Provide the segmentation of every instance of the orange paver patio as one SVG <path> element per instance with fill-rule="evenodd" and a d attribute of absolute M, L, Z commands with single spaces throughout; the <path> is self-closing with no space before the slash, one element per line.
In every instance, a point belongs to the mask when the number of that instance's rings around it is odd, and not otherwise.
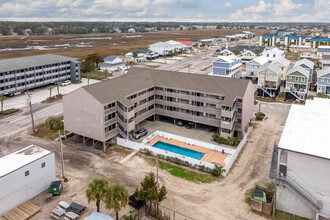
<path fill-rule="evenodd" d="M 208 162 L 211 163 L 217 163 L 221 165 L 223 168 L 226 165 L 224 161 L 225 159 L 229 154 L 222 154 L 222 152 L 216 151 L 203 147 L 195 145 L 189 145 L 184 142 L 172 139 L 166 139 L 162 137 L 158 136 L 156 136 L 150 140 L 149 141 L 148 143 L 145 143 L 146 145 L 151 146 L 155 144 L 156 142 L 161 141 L 166 143 L 175 145 L 181 147 L 197 151 L 205 154 L 201 160 L 202 161 Z"/>

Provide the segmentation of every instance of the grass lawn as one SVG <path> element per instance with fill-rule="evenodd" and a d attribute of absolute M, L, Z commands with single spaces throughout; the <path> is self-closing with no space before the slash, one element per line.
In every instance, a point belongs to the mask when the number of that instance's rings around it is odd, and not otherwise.
<path fill-rule="evenodd" d="M 87 73 L 81 73 L 81 76 L 84 78 L 88 78 L 97 80 L 101 80 L 105 78 L 111 77 L 112 75 L 112 73 L 106 72 L 95 70 L 94 71 Z"/>
<path fill-rule="evenodd" d="M 204 174 L 188 170 L 182 168 L 168 163 L 162 162 L 164 161 L 159 161 L 159 168 L 167 171 L 174 176 L 176 176 L 192 182 L 199 183 L 209 183 L 215 180 L 214 179 L 214 178 L 207 174 Z"/>
<path fill-rule="evenodd" d="M 44 139 L 53 140 L 59 137 L 58 133 L 59 129 L 63 135 L 63 133 L 64 127 L 63 129 L 64 124 L 63 120 L 63 116 L 59 116 L 61 117 L 55 117 L 60 121 L 60 125 L 59 126 L 54 128 L 55 129 L 50 129 L 49 125 L 45 124 L 47 123 L 40 124 L 40 125 L 36 127 L 36 131 L 33 135 Z"/>
<path fill-rule="evenodd" d="M 6 116 L 11 114 L 19 112 L 19 109 L 11 108 L 13 109 L 9 109 L 2 111 L 0 111 L 0 118 L 2 116 Z"/>

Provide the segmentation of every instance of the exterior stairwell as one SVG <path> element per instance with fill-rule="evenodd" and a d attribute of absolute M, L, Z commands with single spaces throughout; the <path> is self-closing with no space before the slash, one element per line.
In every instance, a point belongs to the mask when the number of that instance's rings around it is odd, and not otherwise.
<path fill-rule="evenodd" d="M 303 101 L 304 101 L 304 99 L 299 97 L 296 93 L 296 92 L 291 91 L 290 89 L 286 89 L 286 92 L 288 92 L 298 99 L 298 100 Z"/>
<path fill-rule="evenodd" d="M 321 200 L 319 200 L 316 192 L 306 183 L 299 179 L 298 175 L 297 177 L 293 172 L 288 172 L 286 176 L 282 176 L 282 175 L 277 176 L 278 153 L 278 148 L 275 142 L 274 145 L 271 163 L 269 175 L 269 178 L 272 183 L 276 182 L 277 185 L 281 185 L 284 186 L 294 193 L 295 195 L 301 199 L 309 206 L 315 211 L 318 213 L 322 213 L 323 204 Z"/>
<path fill-rule="evenodd" d="M 269 96 L 269 97 L 274 98 L 274 95 L 273 95 L 266 90 L 268 89 L 266 89 L 262 86 L 258 85 L 258 89 L 264 90 L 262 91 Z"/>

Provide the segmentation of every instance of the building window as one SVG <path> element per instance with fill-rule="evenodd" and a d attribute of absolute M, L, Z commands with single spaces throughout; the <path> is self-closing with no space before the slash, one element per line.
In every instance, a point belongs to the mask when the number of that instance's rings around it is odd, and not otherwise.
<path fill-rule="evenodd" d="M 272 74 L 272 78 L 274 79 L 275 78 L 275 74 Z"/>
<path fill-rule="evenodd" d="M 325 79 L 321 78 L 321 82 L 324 82 L 324 80 Z"/>
<path fill-rule="evenodd" d="M 46 163 L 44 162 L 42 163 L 41 164 L 41 168 L 44 168 L 46 165 Z"/>
<path fill-rule="evenodd" d="M 289 76 L 290 81 L 292 78 L 292 76 Z"/>
<path fill-rule="evenodd" d="M 328 84 L 330 84 L 330 79 L 326 80 L 328 81 Z"/>
<path fill-rule="evenodd" d="M 302 82 L 305 82 L 305 78 L 303 76 L 301 79 Z"/>
<path fill-rule="evenodd" d="M 216 119 L 220 119 L 221 121 L 221 115 L 216 115 Z"/>
<path fill-rule="evenodd" d="M 29 170 L 25 172 L 25 177 L 30 175 Z"/>
<path fill-rule="evenodd" d="M 221 105 L 217 104 L 216 107 L 217 109 L 221 109 L 223 107 Z"/>
<path fill-rule="evenodd" d="M 295 81 L 298 81 L 298 77 L 295 77 Z"/>

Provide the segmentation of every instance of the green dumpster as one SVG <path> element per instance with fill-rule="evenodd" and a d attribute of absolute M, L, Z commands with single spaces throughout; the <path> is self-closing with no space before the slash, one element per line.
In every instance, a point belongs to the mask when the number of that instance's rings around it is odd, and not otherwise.
<path fill-rule="evenodd" d="M 48 188 L 48 193 L 52 194 L 53 195 L 60 195 L 61 191 L 62 193 L 63 188 L 62 181 L 52 181 L 49 187 Z"/>
<path fill-rule="evenodd" d="M 263 202 L 267 202 L 266 198 L 266 194 L 263 190 L 259 189 L 254 189 L 253 192 L 253 197 L 258 200 Z"/>

